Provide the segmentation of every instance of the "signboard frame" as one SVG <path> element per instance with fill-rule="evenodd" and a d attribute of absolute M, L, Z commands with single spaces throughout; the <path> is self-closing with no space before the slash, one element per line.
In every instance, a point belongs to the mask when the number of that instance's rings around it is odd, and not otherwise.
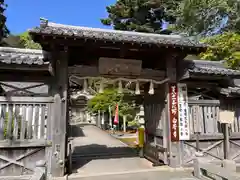
<path fill-rule="evenodd" d="M 179 127 L 178 116 L 178 88 L 177 83 L 170 83 L 169 86 L 169 110 L 170 128 L 170 132 L 171 140 L 172 142 L 176 142 L 179 141 L 179 130 L 178 125 Z"/>
<path fill-rule="evenodd" d="M 189 140 L 190 138 L 190 133 L 189 118 L 188 107 L 189 109 L 188 102 L 187 85 L 185 84 L 179 83 L 178 86 L 178 106 L 179 113 L 178 111 L 179 119 L 179 140 Z"/>
<path fill-rule="evenodd" d="M 104 57 L 100 57 L 98 66 L 99 68 L 99 73 L 103 75 L 107 75 L 124 76 L 138 76 L 141 74 L 142 68 L 142 60 L 129 59 L 111 58 Z"/>
<path fill-rule="evenodd" d="M 168 108 L 170 124 L 170 133 L 171 141 L 173 142 L 177 142 L 183 140 L 189 140 L 190 138 L 190 132 L 188 106 L 188 101 L 187 88 L 186 84 L 178 83 L 170 83 L 168 88 L 169 96 L 169 106 Z"/>
<path fill-rule="evenodd" d="M 234 122 L 235 118 L 235 112 L 230 110 L 221 110 L 220 108 L 219 115 L 219 122 L 223 124 L 232 124 Z"/>

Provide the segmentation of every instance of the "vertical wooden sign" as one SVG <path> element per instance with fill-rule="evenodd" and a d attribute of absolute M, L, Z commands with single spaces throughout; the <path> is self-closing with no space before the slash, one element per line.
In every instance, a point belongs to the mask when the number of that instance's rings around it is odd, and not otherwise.
<path fill-rule="evenodd" d="M 171 141 L 179 141 L 179 130 L 178 113 L 178 88 L 177 83 L 170 83 L 169 86 L 169 109 L 170 127 L 171 137 Z"/>
<path fill-rule="evenodd" d="M 188 101 L 187 88 L 186 84 L 183 84 L 179 83 L 178 86 L 178 115 L 179 127 L 179 140 L 189 140 L 190 138 L 189 118 L 188 113 Z"/>

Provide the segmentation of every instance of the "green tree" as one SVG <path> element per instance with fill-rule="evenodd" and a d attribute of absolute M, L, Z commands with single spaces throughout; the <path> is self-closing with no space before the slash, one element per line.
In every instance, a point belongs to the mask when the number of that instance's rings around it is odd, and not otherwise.
<path fill-rule="evenodd" d="M 180 34 L 186 34 L 192 36 L 198 35 L 203 36 L 219 33 L 219 31 L 230 31 L 228 30 L 239 32 L 240 30 L 240 1 L 232 0 L 175 0 L 171 1 L 167 0 L 118 0 L 115 4 L 106 7 L 108 14 L 108 18 L 100 20 L 105 25 L 113 26 L 114 29 L 119 30 L 135 31 L 157 33 L 166 33 L 172 32 Z M 162 31 L 162 26 L 165 21 L 169 23 L 168 30 Z"/>
<path fill-rule="evenodd" d="M 118 90 L 115 88 L 106 88 L 103 93 L 99 93 L 93 98 L 88 102 L 88 110 L 92 113 L 97 113 L 99 109 L 100 110 L 104 112 L 108 112 L 109 111 L 109 107 L 111 107 L 112 113 L 114 113 L 116 105 L 117 103 L 119 107 L 119 116 L 121 116 L 125 115 L 129 118 L 132 118 L 135 113 L 135 111 L 136 107 L 137 109 L 136 102 L 133 97 L 133 94 L 132 94 L 128 91 L 125 90 L 123 93 L 118 93 Z"/>
<path fill-rule="evenodd" d="M 28 33 L 29 32 L 25 32 L 19 35 L 13 35 L 11 34 L 7 37 L 2 40 L 2 46 L 7 47 L 20 48 L 37 49 L 41 49 L 41 45 L 37 43 L 34 42 L 31 37 Z"/>
<path fill-rule="evenodd" d="M 172 1 L 162 0 L 118 0 L 115 4 L 106 7 L 108 14 L 108 18 L 104 19 L 101 19 L 101 21 L 104 25 L 113 26 L 114 29 L 119 30 L 136 31 L 140 32 L 161 33 L 165 33 L 162 30 L 162 24 L 166 21 L 170 23 L 175 22 L 175 17 L 171 14 L 173 14 L 171 10 L 175 10 L 179 0 Z"/>
<path fill-rule="evenodd" d="M 239 69 L 240 57 L 240 34 L 232 32 L 225 32 L 225 33 L 218 35 L 213 36 L 205 39 L 202 41 L 204 42 L 210 45 L 210 46 L 205 53 L 200 54 L 200 58 L 210 60 L 214 61 L 225 60 L 228 66 L 235 69 Z"/>
<path fill-rule="evenodd" d="M 189 35 L 199 35 L 203 36 L 210 35 L 215 33 L 219 33 L 219 31 L 226 31 L 230 30 L 240 32 L 240 1 L 232 0 L 182 0 L 175 12 L 175 15 L 177 19 L 176 23 L 174 27 L 178 32 L 183 32 Z"/>
<path fill-rule="evenodd" d="M 28 32 L 25 32 L 19 35 L 20 37 L 20 44 L 22 44 L 25 48 L 32 49 L 41 49 L 41 45 L 37 43 L 34 42 Z"/>
<path fill-rule="evenodd" d="M 2 40 L 3 38 L 8 36 L 9 32 L 9 31 L 6 25 L 6 19 L 7 19 L 5 15 L 4 16 L 4 11 L 5 11 L 7 6 L 4 2 L 4 0 L 0 0 L 0 41 L 2 45 Z"/>

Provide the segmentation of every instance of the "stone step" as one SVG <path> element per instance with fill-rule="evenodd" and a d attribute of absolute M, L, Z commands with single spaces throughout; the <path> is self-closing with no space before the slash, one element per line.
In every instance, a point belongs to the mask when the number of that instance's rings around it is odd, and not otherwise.
<path fill-rule="evenodd" d="M 127 180 L 131 179 L 144 180 L 157 180 L 161 179 L 166 180 L 195 180 L 197 179 L 193 177 L 191 171 L 177 171 L 159 170 L 155 170 L 148 169 L 144 170 L 134 171 L 129 170 L 128 172 L 120 172 L 116 173 L 112 172 L 104 174 L 97 174 L 81 175 L 81 173 L 77 175 L 70 175 L 68 178 L 68 180 Z"/>

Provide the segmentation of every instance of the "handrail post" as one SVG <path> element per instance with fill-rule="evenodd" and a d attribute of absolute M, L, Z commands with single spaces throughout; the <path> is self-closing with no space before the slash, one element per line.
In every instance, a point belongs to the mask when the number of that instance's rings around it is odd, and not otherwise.
<path fill-rule="evenodd" d="M 231 172 L 236 172 L 236 162 L 233 160 L 224 159 L 223 161 L 222 159 L 222 166 L 227 170 Z"/>
<path fill-rule="evenodd" d="M 46 180 L 46 161 L 42 160 L 36 162 L 36 167 L 33 175 L 30 180 Z"/>
<path fill-rule="evenodd" d="M 227 180 L 239 180 L 240 178 L 240 177 L 236 172 L 236 165 L 235 161 L 231 160 L 223 160 L 215 163 L 207 162 L 201 157 L 196 157 L 194 160 L 194 176 L 199 179 L 213 179 L 211 178 L 218 180 L 216 179 Z M 198 156 L 198 154 L 195 155 Z"/>
<path fill-rule="evenodd" d="M 194 162 L 194 176 L 200 179 L 202 175 L 202 173 L 201 169 L 200 164 L 203 158 L 203 153 L 199 152 L 195 152 L 196 159 L 195 157 Z"/>
<path fill-rule="evenodd" d="M 223 133 L 224 137 L 224 159 L 229 159 L 229 145 L 230 147 L 229 142 L 229 124 L 225 123 L 223 125 L 224 129 Z"/>

